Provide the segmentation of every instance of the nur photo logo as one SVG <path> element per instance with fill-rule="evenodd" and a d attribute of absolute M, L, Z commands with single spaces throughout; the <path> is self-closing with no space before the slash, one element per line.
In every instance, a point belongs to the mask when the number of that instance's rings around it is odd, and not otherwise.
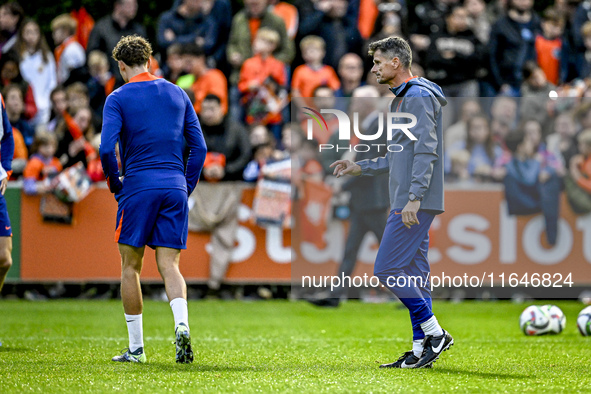
<path fill-rule="evenodd" d="M 338 137 L 339 141 L 352 141 L 353 138 L 359 141 L 374 141 L 379 139 L 386 130 L 388 141 L 392 141 L 396 130 L 401 130 L 411 141 L 416 141 L 417 137 L 409 130 L 417 125 L 417 119 L 414 114 L 401 112 L 378 113 L 378 125 L 377 130 L 368 130 L 370 134 L 365 134 L 360 131 L 360 121 L 358 112 L 353 112 L 353 122 L 351 122 L 350 116 L 343 111 L 336 109 L 321 109 L 320 112 L 309 107 L 302 108 L 310 112 L 303 112 L 310 117 L 307 122 L 307 139 L 311 141 L 314 137 L 314 123 L 316 123 L 320 129 L 330 132 L 327 122 L 323 114 L 331 114 L 336 117 L 338 124 Z M 319 152 L 328 150 L 345 151 L 368 152 L 372 146 L 377 148 L 378 153 L 382 147 L 393 153 L 403 151 L 402 145 L 396 144 L 373 144 L 357 143 L 347 145 L 319 144 Z M 384 128 L 384 119 L 386 125 Z"/>

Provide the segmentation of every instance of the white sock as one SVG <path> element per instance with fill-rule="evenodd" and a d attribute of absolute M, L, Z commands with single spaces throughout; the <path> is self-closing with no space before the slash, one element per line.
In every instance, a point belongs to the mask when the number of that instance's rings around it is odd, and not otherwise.
<path fill-rule="evenodd" d="M 423 339 L 418 339 L 420 340 L 413 340 L 413 343 L 412 350 L 415 356 L 420 358 L 423 352 L 424 347 L 423 346 Z"/>
<path fill-rule="evenodd" d="M 136 315 L 131 315 L 125 314 L 125 318 L 127 323 L 129 339 L 129 348 L 130 352 L 134 352 L 139 348 L 144 347 L 143 336 L 142 318 L 142 314 Z"/>
<path fill-rule="evenodd" d="M 437 320 L 435 316 L 432 316 L 432 317 L 423 323 L 420 324 L 421 328 L 425 334 L 426 335 L 436 336 L 440 336 L 443 335 L 443 331 Z"/>
<path fill-rule="evenodd" d="M 189 328 L 188 319 L 188 312 L 187 301 L 183 298 L 176 298 L 169 302 L 173 313 L 175 324 L 175 329 L 180 323 L 184 323 Z"/>

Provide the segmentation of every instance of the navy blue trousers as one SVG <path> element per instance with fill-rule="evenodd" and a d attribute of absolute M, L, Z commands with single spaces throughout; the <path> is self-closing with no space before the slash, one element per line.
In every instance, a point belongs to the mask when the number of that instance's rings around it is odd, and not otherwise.
<path fill-rule="evenodd" d="M 374 267 L 374 275 L 379 278 L 381 283 L 393 292 L 409 310 L 413 331 L 413 340 L 423 339 L 425 336 L 420 325 L 433 316 L 430 286 L 430 268 L 427 255 L 429 243 L 429 236 L 428 232 L 435 215 L 420 210 L 417 215 L 420 224 L 406 228 L 402 221 L 401 209 L 395 209 L 390 212 L 376 259 Z"/>

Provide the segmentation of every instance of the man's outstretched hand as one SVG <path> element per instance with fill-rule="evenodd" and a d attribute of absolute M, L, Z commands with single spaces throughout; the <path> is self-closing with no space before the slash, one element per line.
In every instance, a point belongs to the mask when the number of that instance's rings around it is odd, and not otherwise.
<path fill-rule="evenodd" d="M 349 160 L 338 160 L 331 164 L 329 168 L 334 168 L 333 174 L 338 178 L 345 175 L 360 176 L 362 172 L 361 167 L 357 164 Z"/>

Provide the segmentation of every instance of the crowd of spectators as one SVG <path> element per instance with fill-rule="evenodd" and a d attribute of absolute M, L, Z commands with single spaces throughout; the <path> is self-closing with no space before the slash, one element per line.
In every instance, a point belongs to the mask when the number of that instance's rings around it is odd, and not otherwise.
<path fill-rule="evenodd" d="M 408 39 L 413 51 L 413 73 L 438 83 L 451 100 L 446 113 L 445 146 L 445 169 L 449 183 L 516 182 L 524 185 L 533 199 L 547 201 L 539 194 L 560 192 L 564 184 L 589 194 L 591 103 L 584 100 L 591 95 L 591 1 L 557 0 L 544 10 L 534 10 L 534 0 L 427 0 L 411 7 L 403 0 L 244 0 L 242 8 L 233 10 L 231 0 L 176 0 L 170 9 L 159 16 L 150 71 L 184 88 L 200 117 L 210 152 L 203 175 L 205 181 L 256 180 L 265 161 L 290 157 L 321 162 L 309 144 L 328 142 L 334 129 L 334 122 L 312 142 L 303 137 L 301 111 L 291 111 L 290 106 L 319 108 L 319 100 L 341 106 L 333 98 L 350 97 L 365 84 L 375 86 L 383 97 L 392 94 L 370 74 L 371 60 L 366 54 L 368 42 L 394 34 Z M 130 34 L 147 35 L 145 27 L 135 21 L 138 0 L 115 0 L 108 16 L 90 15 L 82 8 L 51 20 L 51 44 L 37 22 L 27 17 L 16 1 L 0 5 L 0 81 L 7 112 L 15 134 L 14 179 L 24 176 L 26 193 L 44 193 L 47 189 L 47 179 L 69 166 L 82 162 L 94 182 L 104 180 L 96 153 L 100 139 L 102 109 L 107 96 L 124 83 L 110 52 L 121 37 Z M 539 187 L 556 178 L 557 188 Z M 323 168 L 314 166 L 315 177 Z"/>

